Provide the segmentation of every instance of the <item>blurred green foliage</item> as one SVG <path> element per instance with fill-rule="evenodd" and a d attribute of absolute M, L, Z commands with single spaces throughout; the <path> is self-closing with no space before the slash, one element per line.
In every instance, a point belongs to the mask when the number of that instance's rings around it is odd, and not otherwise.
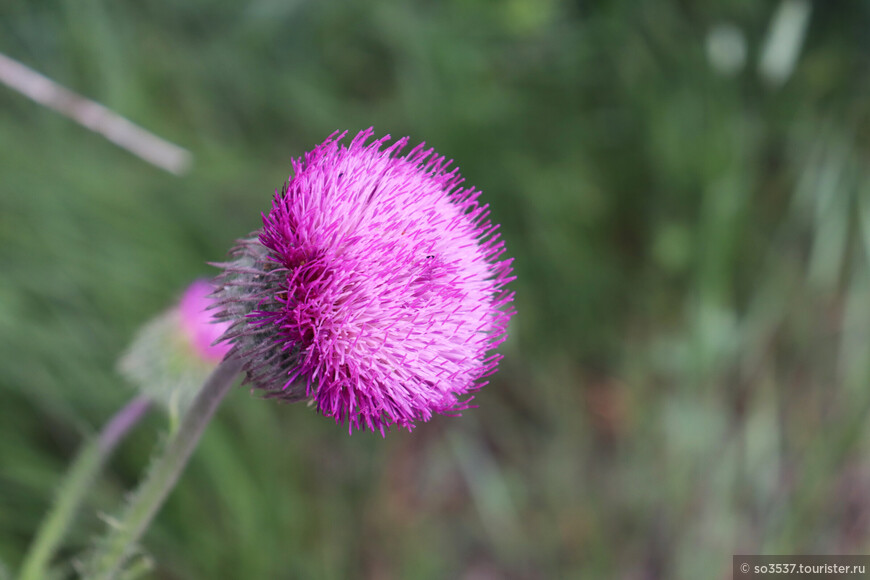
<path fill-rule="evenodd" d="M 870 194 L 868 115 L 870 111 L 870 5 L 837 1 L 813 3 L 804 37 L 794 47 L 796 64 L 780 81 L 760 66 L 778 13 L 777 3 L 748 2 L 496 0 L 399 1 L 196 1 L 7 0 L 0 5 L 0 51 L 194 152 L 193 170 L 180 178 L 163 173 L 54 113 L 0 86 L 0 562 L 14 570 L 79 442 L 132 395 L 115 372 L 115 361 L 138 327 L 170 304 L 192 278 L 215 273 L 204 263 L 222 259 L 234 239 L 252 231 L 295 157 L 336 130 L 366 128 L 426 141 L 459 163 L 468 182 L 482 188 L 516 262 L 517 314 L 501 371 L 461 419 L 439 418 L 409 433 L 348 435 L 303 405 L 280 406 L 238 391 L 227 400 L 146 540 L 157 578 L 729 578 L 732 553 L 867 553 L 870 549 Z M 142 471 L 163 420 L 153 416 L 122 449 L 77 522 L 63 556 L 79 554 Z"/>

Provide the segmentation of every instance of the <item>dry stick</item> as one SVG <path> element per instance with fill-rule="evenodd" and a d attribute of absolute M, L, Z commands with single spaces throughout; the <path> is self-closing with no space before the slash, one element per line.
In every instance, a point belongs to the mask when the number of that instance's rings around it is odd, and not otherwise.
<path fill-rule="evenodd" d="M 188 170 L 192 160 L 190 152 L 153 134 L 100 104 L 85 98 L 69 90 L 43 75 L 0 53 L 0 82 L 28 97 L 32 100 L 56 111 L 85 127 L 103 136 L 112 142 L 148 162 L 173 174 L 180 175 Z"/>

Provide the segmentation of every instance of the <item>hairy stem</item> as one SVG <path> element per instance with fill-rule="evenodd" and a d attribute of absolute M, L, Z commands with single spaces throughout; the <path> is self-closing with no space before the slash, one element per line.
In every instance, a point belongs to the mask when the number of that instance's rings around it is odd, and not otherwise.
<path fill-rule="evenodd" d="M 90 438 L 81 449 L 72 464 L 65 478 L 61 483 L 54 504 L 42 523 L 25 557 L 19 576 L 20 580 L 41 580 L 47 576 L 47 568 L 62 539 L 69 528 L 87 493 L 102 467 L 120 442 L 145 414 L 150 406 L 149 400 L 141 395 L 133 399 L 108 422 L 97 438 Z"/>
<path fill-rule="evenodd" d="M 141 484 L 118 522 L 112 524 L 107 536 L 99 544 L 93 557 L 86 568 L 85 578 L 105 580 L 115 578 L 179 478 L 202 434 L 222 400 L 234 383 L 236 376 L 241 371 L 242 363 L 237 357 L 223 361 L 213 372 L 197 395 L 162 454 L 157 457 L 148 474 Z"/>

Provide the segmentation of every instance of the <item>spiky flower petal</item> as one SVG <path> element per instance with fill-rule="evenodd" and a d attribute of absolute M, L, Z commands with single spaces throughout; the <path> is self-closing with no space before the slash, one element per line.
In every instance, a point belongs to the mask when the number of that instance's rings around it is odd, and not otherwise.
<path fill-rule="evenodd" d="M 454 413 L 468 406 L 467 394 L 483 386 L 482 379 L 496 370 L 500 355 L 491 352 L 505 339 L 513 295 L 504 288 L 512 279 L 511 260 L 501 259 L 505 248 L 475 188 L 463 188 L 460 174 L 447 160 L 421 144 L 402 154 L 407 137 L 389 144 L 389 136 L 367 143 L 374 134 L 371 129 L 359 133 L 346 147 L 340 143 L 345 134 L 334 135 L 293 164 L 293 176 L 275 196 L 270 212 L 263 216 L 263 228 L 239 243 L 219 280 L 220 316 L 234 323 L 226 337 L 246 363 L 247 380 L 269 396 L 293 401 L 311 397 L 321 413 L 353 428 L 383 431 L 392 424 L 408 428 L 436 413 Z"/>

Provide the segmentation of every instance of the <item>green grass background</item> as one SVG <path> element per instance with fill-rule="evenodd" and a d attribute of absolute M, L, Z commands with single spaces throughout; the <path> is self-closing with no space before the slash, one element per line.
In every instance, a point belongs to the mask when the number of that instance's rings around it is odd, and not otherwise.
<path fill-rule="evenodd" d="M 159 579 L 730 578 L 733 553 L 869 553 L 870 549 L 870 140 L 870 9 L 865 3 L 816 2 L 793 74 L 781 86 L 766 81 L 757 66 L 779 3 L 756 2 L 489 0 L 412 1 L 6 0 L 0 4 L 0 51 L 194 152 L 193 171 L 179 178 L 162 172 L 56 114 L 0 86 L 0 561 L 14 570 L 77 446 L 131 396 L 114 363 L 139 326 L 172 303 L 191 279 L 216 273 L 204 263 L 222 259 L 234 240 L 256 227 L 290 161 L 339 128 L 410 136 L 455 159 L 469 182 L 482 189 L 516 263 L 516 309 L 502 369 L 462 418 L 438 418 L 410 433 L 352 435 L 307 408 L 262 401 L 239 389 L 223 404 L 180 483 L 144 540 Z M 80 554 L 140 475 L 165 420 L 155 414 L 119 450 L 72 530 L 58 563 Z M 706 48 L 711 32 L 724 23 L 740 28 L 747 48 L 744 68 L 729 77 L 711 65 Z"/>

